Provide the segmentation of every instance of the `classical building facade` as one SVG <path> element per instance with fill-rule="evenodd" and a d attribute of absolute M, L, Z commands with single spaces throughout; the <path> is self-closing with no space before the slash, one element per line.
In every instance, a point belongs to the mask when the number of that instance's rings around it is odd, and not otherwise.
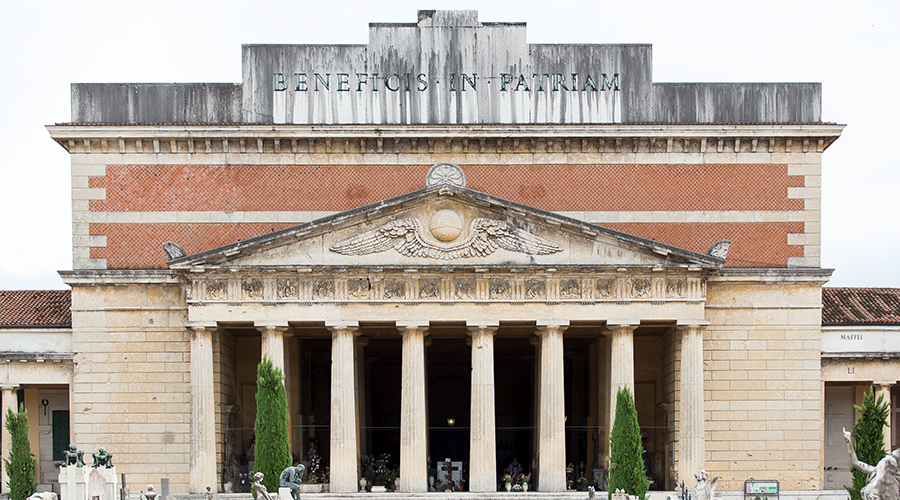
<path fill-rule="evenodd" d="M 470 491 L 495 491 L 501 471 L 516 461 L 543 492 L 566 489 L 566 465 L 587 476 L 606 467 L 616 391 L 625 386 L 635 394 L 649 473 L 658 489 L 672 489 L 702 467 L 720 477 L 719 489 L 740 490 L 749 477 L 779 479 L 783 490 L 823 489 L 822 285 L 831 274 L 819 261 L 821 156 L 843 127 L 822 121 L 819 84 L 662 84 L 652 82 L 649 45 L 543 45 L 526 43 L 524 23 L 480 23 L 474 11 L 420 11 L 418 23 L 370 25 L 370 43 L 356 46 L 250 45 L 243 47 L 243 82 L 236 84 L 74 84 L 71 122 L 48 126 L 52 138 L 72 155 L 74 269 L 61 272 L 71 289 L 73 371 L 70 386 L 72 440 L 83 449 L 105 446 L 134 485 L 170 478 L 173 492 L 235 487 L 243 466 L 251 468 L 256 364 L 266 355 L 284 370 L 290 410 L 291 448 L 298 461 L 321 455 L 332 491 L 357 491 L 360 455 L 392 454 L 403 492 L 427 491 L 432 465 L 447 458 L 462 464 Z"/>

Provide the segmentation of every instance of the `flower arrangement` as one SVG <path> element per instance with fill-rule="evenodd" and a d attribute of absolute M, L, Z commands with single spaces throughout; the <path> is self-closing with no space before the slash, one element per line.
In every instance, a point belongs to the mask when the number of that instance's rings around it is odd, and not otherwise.
<path fill-rule="evenodd" d="M 510 474 L 506 473 L 505 472 L 501 478 L 501 482 L 504 483 L 509 484 L 513 482 L 513 478 Z"/>
<path fill-rule="evenodd" d="M 519 476 L 519 483 L 522 484 L 526 484 L 530 482 L 530 478 L 531 474 L 527 474 L 527 475 L 521 473 L 517 476 Z"/>

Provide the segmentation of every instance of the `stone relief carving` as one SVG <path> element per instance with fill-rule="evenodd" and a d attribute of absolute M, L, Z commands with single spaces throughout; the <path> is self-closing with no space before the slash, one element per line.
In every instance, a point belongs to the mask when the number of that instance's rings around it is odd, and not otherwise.
<path fill-rule="evenodd" d="M 242 292 L 243 299 L 263 299 L 263 283 L 261 279 L 252 279 L 250 280 L 242 280 L 241 286 Z"/>
<path fill-rule="evenodd" d="M 432 166 L 429 170 L 426 176 L 426 187 L 431 187 L 437 185 L 447 185 L 464 188 L 466 185 L 466 178 L 464 172 L 458 165 L 447 162 L 440 162 Z"/>
<path fill-rule="evenodd" d="M 562 280 L 560 284 L 560 298 L 564 299 L 581 298 L 581 285 L 580 280 L 576 279 L 570 279 L 566 280 Z"/>
<path fill-rule="evenodd" d="M 510 284 L 508 280 L 500 279 L 491 279 L 489 283 L 489 293 L 490 299 L 502 299 L 510 297 Z"/>
<path fill-rule="evenodd" d="M 561 252 L 561 247 L 545 239 L 500 220 L 495 219 L 477 218 L 473 219 L 470 225 L 469 237 L 457 245 L 439 246 L 425 241 L 422 237 L 422 224 L 416 218 L 405 218 L 395 220 L 332 245 L 329 250 L 345 255 L 364 255 L 383 252 L 392 249 L 408 257 L 420 257 L 446 260 L 488 256 L 498 248 L 503 248 L 510 251 L 532 255 L 543 255 Z"/>
<path fill-rule="evenodd" d="M 227 291 L 226 282 L 223 280 L 217 280 L 213 281 L 209 281 L 207 284 L 206 291 L 207 300 L 225 300 L 227 297 Z"/>
<path fill-rule="evenodd" d="M 718 242 L 717 242 L 710 247 L 707 252 L 707 255 L 718 258 L 722 259 L 726 259 L 729 249 L 731 241 L 729 240 L 723 240 Z"/>
<path fill-rule="evenodd" d="M 435 299 L 439 297 L 439 280 L 435 279 L 419 279 L 419 299 Z"/>
<path fill-rule="evenodd" d="M 281 278 L 281 279 L 276 280 L 276 295 L 278 299 L 293 298 L 297 298 L 299 289 L 298 280 Z"/>
<path fill-rule="evenodd" d="M 544 281 L 536 280 L 526 280 L 525 285 L 525 297 L 529 299 L 542 299 L 546 297 L 546 284 Z"/>
<path fill-rule="evenodd" d="M 367 298 L 370 289 L 370 285 L 368 279 L 352 279 L 347 282 L 348 298 L 358 299 Z"/>
<path fill-rule="evenodd" d="M 167 261 L 171 261 L 176 259 L 181 258 L 186 256 L 186 251 L 179 245 L 173 242 L 166 242 L 162 244 Z"/>
<path fill-rule="evenodd" d="M 400 280 L 393 280 L 386 282 L 383 295 L 384 299 L 400 299 L 405 298 L 405 282 Z"/>
<path fill-rule="evenodd" d="M 682 279 L 668 279 L 666 283 L 666 293 L 667 297 L 684 297 L 686 290 L 686 280 Z"/>
<path fill-rule="evenodd" d="M 612 278 L 602 279 L 597 280 L 596 285 L 597 298 L 616 298 L 616 280 Z"/>
<path fill-rule="evenodd" d="M 646 278 L 635 278 L 630 280 L 631 298 L 650 298 L 651 294 L 651 280 Z"/>
<path fill-rule="evenodd" d="M 455 292 L 458 299 L 470 299 L 474 298 L 475 290 L 475 279 L 458 279 L 454 281 Z"/>
<path fill-rule="evenodd" d="M 313 298 L 334 299 L 335 289 L 334 280 L 325 280 L 318 280 L 314 282 L 313 289 Z"/>

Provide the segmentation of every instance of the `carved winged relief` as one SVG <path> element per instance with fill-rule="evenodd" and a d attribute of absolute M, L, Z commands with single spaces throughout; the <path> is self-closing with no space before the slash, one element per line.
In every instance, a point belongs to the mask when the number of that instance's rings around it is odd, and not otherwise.
<path fill-rule="evenodd" d="M 504 221 L 494 219 L 478 218 L 473 219 L 470 226 L 470 236 L 457 245 L 439 246 L 425 241 L 422 237 L 422 226 L 416 218 L 404 218 L 392 221 L 373 229 L 330 246 L 331 251 L 345 255 L 363 255 L 383 252 L 393 248 L 401 254 L 411 257 L 421 257 L 445 260 L 487 256 L 500 247 L 510 251 L 534 255 L 544 255 L 559 252 L 563 249 L 552 242 L 526 231 L 519 229 Z"/>

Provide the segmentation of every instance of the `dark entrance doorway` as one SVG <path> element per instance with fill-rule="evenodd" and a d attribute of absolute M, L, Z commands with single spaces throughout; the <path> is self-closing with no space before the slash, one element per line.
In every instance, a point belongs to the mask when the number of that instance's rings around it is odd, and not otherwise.
<path fill-rule="evenodd" d="M 471 352 L 464 336 L 436 337 L 427 349 L 429 448 L 429 475 L 433 474 L 437 463 L 446 459 L 468 463 L 469 454 L 471 381 Z M 464 335 L 465 330 L 461 329 L 456 333 Z M 438 330 L 437 335 L 444 333 Z"/>

